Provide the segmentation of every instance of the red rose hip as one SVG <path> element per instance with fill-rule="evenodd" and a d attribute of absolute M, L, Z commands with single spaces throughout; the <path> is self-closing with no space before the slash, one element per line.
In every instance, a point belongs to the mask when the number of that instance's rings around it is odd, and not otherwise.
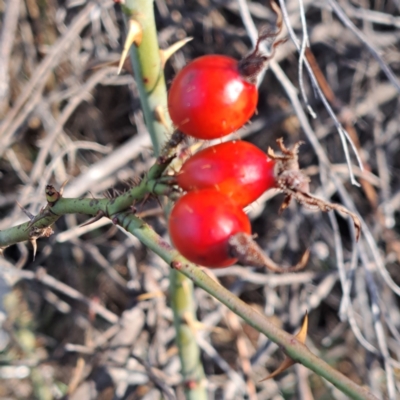
<path fill-rule="evenodd" d="M 233 264 L 238 260 L 229 254 L 229 238 L 238 233 L 251 234 L 250 222 L 246 214 L 225 195 L 211 189 L 202 190 L 188 193 L 180 198 L 173 207 L 169 221 L 169 230 L 171 241 L 180 253 L 190 261 L 207 267 L 225 267 Z"/>
<path fill-rule="evenodd" d="M 191 62 L 178 72 L 170 88 L 168 98 L 168 107 L 171 118 L 176 128 L 188 135 L 201 139 L 213 139 L 222 137 L 235 131 L 244 125 L 255 112 L 258 99 L 257 87 L 240 73 L 240 62 L 230 57 L 219 55 L 206 55 Z"/>
<path fill-rule="evenodd" d="M 208 188 L 212 188 L 221 193 L 228 195 L 235 203 L 241 207 L 246 206 L 254 201 L 259 197 L 267 190 L 275 186 L 275 179 L 274 172 L 275 162 L 268 157 L 265 153 L 251 143 L 240 141 L 230 141 L 209 147 L 197 153 L 185 162 L 177 176 L 177 181 L 179 186 L 186 191 L 190 191 Z"/>

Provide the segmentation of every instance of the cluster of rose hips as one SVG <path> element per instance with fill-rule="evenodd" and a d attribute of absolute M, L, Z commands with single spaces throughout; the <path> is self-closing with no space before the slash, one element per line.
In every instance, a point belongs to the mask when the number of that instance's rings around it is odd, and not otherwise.
<path fill-rule="evenodd" d="M 172 242 L 182 255 L 192 262 L 211 267 L 226 267 L 239 261 L 253 265 L 266 265 L 277 271 L 283 271 L 263 258 L 252 240 L 250 221 L 242 209 L 259 198 L 268 189 L 275 187 L 287 194 L 281 208 L 286 208 L 293 197 L 303 204 L 325 211 L 335 209 L 351 216 L 358 232 L 360 225 L 358 218 L 342 206 L 326 202 L 309 194 L 308 178 L 300 171 L 297 157 L 299 142 L 291 149 L 287 149 L 279 139 L 278 143 L 282 154 L 277 156 L 270 148 L 267 155 L 255 146 L 247 142 L 236 140 L 209 147 L 199 152 L 187 160 L 176 177 L 177 183 L 186 193 L 174 204 L 169 221 L 169 231 Z M 177 129 L 187 135 L 204 140 L 220 138 L 240 129 L 255 112 L 258 99 L 256 80 L 269 58 L 259 51 L 259 43 L 272 34 L 261 35 L 254 50 L 240 61 L 222 55 L 210 55 L 201 57 L 190 63 L 178 73 L 172 83 L 168 97 L 168 107 L 171 118 Z M 306 256 L 298 265 L 287 270 L 303 268 Z M 280 42 L 276 42 L 272 46 L 273 50 Z"/>
<path fill-rule="evenodd" d="M 204 149 L 187 160 L 177 176 L 177 183 L 187 193 L 180 198 L 174 206 L 169 219 L 169 231 L 173 245 L 189 260 L 204 266 L 217 267 L 225 267 L 237 263 L 240 250 L 237 243 L 245 235 L 251 238 L 251 224 L 243 209 L 258 198 L 267 190 L 276 185 L 276 178 L 274 172 L 275 162 L 255 146 L 247 142 L 238 140 L 223 143 Z M 220 138 L 234 132 L 245 124 L 255 112 L 258 99 L 256 80 L 268 58 L 259 52 L 257 43 L 255 50 L 239 62 L 227 56 L 211 55 L 201 57 L 190 63 L 177 74 L 170 88 L 168 99 L 169 112 L 174 125 L 182 132 L 197 139 L 211 139 Z"/>

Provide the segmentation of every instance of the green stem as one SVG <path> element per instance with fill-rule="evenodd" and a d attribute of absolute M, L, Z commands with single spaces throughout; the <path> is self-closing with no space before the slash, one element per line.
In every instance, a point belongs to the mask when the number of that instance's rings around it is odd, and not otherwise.
<path fill-rule="evenodd" d="M 104 199 L 86 198 L 80 199 L 60 197 L 53 205 L 48 204 L 32 221 L 26 222 L 8 229 L 0 231 L 0 249 L 14 244 L 20 242 L 30 240 L 33 232 L 49 227 L 57 221 L 62 215 L 79 213 L 87 215 L 94 216 L 101 212 L 102 216 L 106 216 L 111 218 L 116 214 L 124 212 L 131 207 L 134 202 L 144 199 L 148 194 L 152 194 L 156 195 L 167 194 L 171 191 L 170 187 L 160 183 L 156 180 L 148 180 L 144 179 L 140 185 L 113 199 Z"/>
<path fill-rule="evenodd" d="M 165 113 L 166 120 L 172 127 L 167 110 L 167 93 L 163 69 L 160 57 L 157 35 L 154 17 L 153 0 L 126 0 L 124 10 L 141 24 L 143 31 L 143 38 L 139 47 L 132 45 L 130 53 L 130 57 L 134 73 L 135 79 L 139 92 L 141 104 L 147 128 L 151 137 L 155 154 L 159 154 L 169 132 L 167 132 L 168 128 L 163 125 L 155 119 L 155 113 L 156 107 L 161 106 Z"/>
<path fill-rule="evenodd" d="M 166 140 L 167 128 L 155 119 L 155 110 L 163 110 L 166 123 L 169 125 L 169 133 L 173 130 L 171 121 L 167 111 L 167 94 L 162 64 L 158 45 L 152 0 L 126 0 L 124 8 L 128 15 L 134 17 L 141 25 L 143 29 L 143 38 L 139 47 L 132 46 L 130 54 L 133 69 L 140 96 L 141 103 L 147 127 L 151 136 L 155 154 L 159 155 L 163 144 Z M 200 350 L 197 343 L 195 334 L 185 321 L 189 319 L 196 321 L 196 306 L 193 294 L 193 282 L 176 271 L 171 271 L 170 278 L 170 288 L 171 304 L 174 314 L 174 320 L 176 331 L 176 340 L 179 350 L 187 399 L 194 400 L 207 400 L 207 394 L 205 386 L 205 376 L 200 357 Z M 167 210 L 171 207 L 167 206 Z"/>
<path fill-rule="evenodd" d="M 206 399 L 206 382 L 203 367 L 200 361 L 200 350 L 195 339 L 194 327 L 190 326 L 190 322 L 195 320 L 196 305 L 193 293 L 193 282 L 178 271 L 172 269 L 170 275 L 170 280 L 171 306 L 174 311 L 174 323 L 177 335 L 176 340 L 179 350 L 182 367 L 182 374 L 185 379 L 185 388 L 188 399 Z"/>

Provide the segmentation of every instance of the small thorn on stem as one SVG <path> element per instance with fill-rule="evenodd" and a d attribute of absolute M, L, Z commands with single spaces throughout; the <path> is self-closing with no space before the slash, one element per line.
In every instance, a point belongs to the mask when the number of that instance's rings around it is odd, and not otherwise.
<path fill-rule="evenodd" d="M 101 219 L 101 218 L 105 216 L 105 213 L 101 210 L 99 210 L 94 217 L 88 220 L 88 221 L 81 225 L 79 226 L 82 227 L 87 226 L 96 222 Z"/>
<path fill-rule="evenodd" d="M 40 228 L 32 227 L 29 232 L 29 240 L 31 243 L 33 247 L 33 260 L 34 262 L 37 250 L 37 239 L 41 237 L 47 237 L 51 236 L 54 232 L 52 228 L 50 227 Z"/>
<path fill-rule="evenodd" d="M 59 191 L 60 197 L 64 196 L 63 195 L 64 189 L 67 184 L 69 180 L 70 179 L 66 179 L 62 184 Z"/>
<path fill-rule="evenodd" d="M 160 105 L 159 105 L 154 108 L 154 116 L 157 122 L 159 122 L 167 130 L 169 129 L 169 125 L 166 114 L 163 107 Z"/>
<path fill-rule="evenodd" d="M 164 68 L 166 63 L 170 57 L 185 45 L 192 40 L 193 40 L 193 37 L 187 37 L 173 44 L 166 49 L 164 50 L 160 50 L 160 57 L 162 65 L 162 68 Z"/>
<path fill-rule="evenodd" d="M 35 259 L 37 251 L 37 240 L 35 239 L 31 239 L 30 242 L 32 244 L 33 250 L 33 261 L 35 261 Z"/>
<path fill-rule="evenodd" d="M 17 200 L 17 204 L 20 208 L 27 216 L 30 220 L 31 222 L 34 218 L 33 214 L 32 214 L 27 210 L 26 210 Z"/>
<path fill-rule="evenodd" d="M 260 382 L 268 380 L 278 375 L 296 363 L 294 360 L 287 356 L 285 356 L 285 358 L 279 367 L 272 373 L 265 378 L 260 381 Z M 306 340 L 308 331 L 308 312 L 306 311 L 303 321 L 302 325 L 299 331 L 294 337 L 297 341 L 305 345 Z"/>
<path fill-rule="evenodd" d="M 49 211 L 42 208 L 38 214 L 31 219 L 28 225 L 28 229 L 29 229 L 34 226 L 33 225 L 39 221 L 48 217 L 49 217 L 50 214 Z"/>
<path fill-rule="evenodd" d="M 133 18 L 130 18 L 128 22 L 128 31 L 126 39 L 124 45 L 120 60 L 117 73 L 119 75 L 123 67 L 124 63 L 126 59 L 131 46 L 134 44 L 139 47 L 141 43 L 143 35 L 143 31 L 141 26 L 139 22 Z"/>

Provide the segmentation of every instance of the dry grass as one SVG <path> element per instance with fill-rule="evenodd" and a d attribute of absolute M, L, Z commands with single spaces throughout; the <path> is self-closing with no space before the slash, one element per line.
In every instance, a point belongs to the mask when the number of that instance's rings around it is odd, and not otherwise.
<path fill-rule="evenodd" d="M 268 194 L 248 210 L 260 244 L 275 261 L 292 266 L 307 247 L 313 251 L 307 270 L 296 274 L 272 275 L 263 270 L 236 266 L 213 271 L 225 286 L 290 332 L 297 328 L 306 309 L 310 312 L 309 348 L 356 381 L 371 387 L 379 399 L 400 397 L 400 251 L 399 228 L 400 184 L 399 96 L 400 54 L 400 5 L 398 1 L 340 2 L 341 10 L 333 0 L 321 2 L 287 0 L 286 4 L 291 39 L 298 38 L 300 57 L 292 40 L 281 45 L 260 86 L 259 112 L 239 134 L 265 150 L 283 135 L 287 144 L 304 139 L 299 161 L 312 180 L 312 192 L 358 212 L 363 221 L 363 235 L 356 245 L 351 222 L 333 214 L 314 213 L 294 204 L 280 216 L 277 212 L 282 197 Z M 8 247 L 0 261 L 0 296 L 4 305 L 0 315 L 0 399 L 138 399 L 183 398 L 183 389 L 168 297 L 168 267 L 135 239 L 103 220 L 84 228 L 76 228 L 85 218 L 73 214 L 58 221 L 55 236 L 39 241 L 35 262 L 29 243 Z M 0 230 L 27 220 L 17 202 L 35 215 L 44 203 L 44 186 L 49 182 L 59 187 L 67 178 L 66 197 L 101 196 L 112 188 L 122 189 L 149 169 L 153 158 L 133 78 L 127 72 L 117 77 L 115 64 L 121 48 L 121 15 L 111 1 L 4 1 L 0 1 L 1 22 L 0 62 Z M 300 366 L 271 381 L 257 383 L 277 366 L 282 356 L 276 347 L 201 290 L 196 288 L 199 320 L 205 325 L 197 333 L 207 375 L 210 399 L 344 399 L 342 394 Z M 229 0 L 201 1 L 155 0 L 161 48 L 189 35 L 195 38 L 165 67 L 168 81 L 189 60 L 206 53 L 223 53 L 239 59 L 249 51 L 257 32 L 252 28 L 275 25 L 275 15 L 264 3 Z M 150 201 L 137 207 L 157 232 L 166 233 L 166 224 L 157 202 Z M 362 161 L 364 172 L 357 167 L 356 153 Z M 351 170 L 360 186 L 351 185 Z M 306 59 L 316 79 L 309 77 Z M 306 50 L 307 32 L 311 51 Z M 347 161 L 343 145 L 348 144 Z"/>

